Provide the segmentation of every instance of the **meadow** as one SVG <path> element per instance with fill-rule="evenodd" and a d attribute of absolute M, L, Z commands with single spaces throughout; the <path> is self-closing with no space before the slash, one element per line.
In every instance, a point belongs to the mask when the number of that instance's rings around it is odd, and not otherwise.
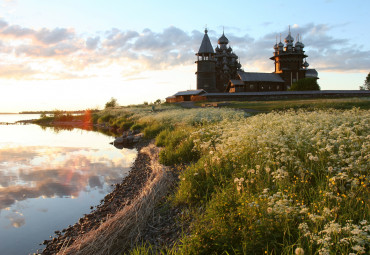
<path fill-rule="evenodd" d="M 370 109 L 370 97 L 364 97 L 362 98 L 347 98 L 309 99 L 298 99 L 282 100 L 260 101 L 237 101 L 227 102 L 229 103 L 227 107 L 232 108 L 244 108 L 267 112 L 274 110 L 274 111 L 292 109 L 305 109 L 309 110 L 320 109 L 352 109 L 353 107 L 357 107 L 363 109 Z M 201 103 L 197 104 L 200 105 Z"/>
<path fill-rule="evenodd" d="M 348 109 L 347 102 L 332 109 L 333 101 L 321 102 L 315 107 L 294 107 L 251 116 L 241 110 L 225 108 L 208 108 L 186 109 L 171 105 L 159 105 L 153 111 L 147 106 L 107 109 L 92 116 L 95 122 L 108 124 L 124 130 L 131 129 L 140 129 L 148 139 L 155 138 L 157 146 L 161 147 L 160 160 L 161 164 L 176 166 L 180 169 L 179 182 L 176 189 L 167 199 L 170 206 L 181 208 L 183 219 L 190 222 L 190 227 L 183 236 L 173 247 L 163 247 L 159 250 L 150 244 L 138 245 L 130 254 L 150 254 L 154 253 L 175 254 L 370 254 L 370 111 L 365 101 L 363 108 Z"/>

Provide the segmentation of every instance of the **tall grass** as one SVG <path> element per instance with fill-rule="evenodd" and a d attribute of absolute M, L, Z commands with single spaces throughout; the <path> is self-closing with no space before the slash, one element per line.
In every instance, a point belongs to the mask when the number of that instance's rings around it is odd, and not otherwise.
<path fill-rule="evenodd" d="M 174 202 L 184 204 L 191 208 L 204 208 L 194 215 L 195 220 L 192 226 L 192 234 L 182 240 L 183 244 L 181 252 L 188 254 L 266 254 L 290 254 L 303 251 L 307 254 L 361 254 L 369 252 L 370 236 L 369 209 L 370 161 L 370 111 L 355 109 L 349 111 L 333 110 L 319 110 L 314 112 L 300 111 L 290 111 L 258 115 L 244 120 L 226 121 L 217 124 L 204 126 L 191 134 L 196 148 L 202 156 L 198 162 L 188 167 L 180 176 L 181 181 Z"/>

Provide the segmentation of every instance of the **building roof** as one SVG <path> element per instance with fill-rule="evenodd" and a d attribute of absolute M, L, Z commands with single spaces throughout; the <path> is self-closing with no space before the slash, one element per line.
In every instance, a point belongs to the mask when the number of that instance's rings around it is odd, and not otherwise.
<path fill-rule="evenodd" d="M 278 74 L 274 73 L 263 73 L 251 72 L 247 72 L 239 71 L 238 74 L 240 78 L 243 82 L 264 81 L 271 82 L 284 82 L 284 81 Z"/>
<path fill-rule="evenodd" d="M 241 80 L 230 80 L 230 84 L 231 83 L 235 85 L 244 85 L 244 82 Z"/>
<path fill-rule="evenodd" d="M 318 78 L 318 71 L 317 73 L 316 69 L 307 69 L 305 75 L 306 78 Z"/>
<path fill-rule="evenodd" d="M 199 49 L 198 54 L 209 53 L 214 53 L 214 51 L 211 43 L 207 33 L 208 32 L 206 28 L 205 32 L 201 45 Z"/>
<path fill-rule="evenodd" d="M 195 95 L 199 95 L 205 93 L 206 93 L 206 91 L 202 89 L 198 90 L 194 90 L 180 91 L 173 95 L 176 97 L 177 96 Z"/>

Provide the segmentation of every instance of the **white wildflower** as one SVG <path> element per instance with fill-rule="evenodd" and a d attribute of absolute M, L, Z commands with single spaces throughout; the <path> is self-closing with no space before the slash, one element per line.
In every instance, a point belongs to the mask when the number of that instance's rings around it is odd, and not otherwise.
<path fill-rule="evenodd" d="M 298 255 L 304 255 L 304 249 L 299 247 L 295 249 L 295 254 Z"/>

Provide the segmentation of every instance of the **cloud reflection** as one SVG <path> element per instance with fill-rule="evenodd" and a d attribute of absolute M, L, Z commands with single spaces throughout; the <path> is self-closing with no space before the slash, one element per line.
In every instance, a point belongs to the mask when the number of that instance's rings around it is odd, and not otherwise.
<path fill-rule="evenodd" d="M 13 212 L 6 216 L 5 216 L 10 222 L 11 226 L 15 228 L 19 228 L 23 226 L 25 224 L 25 220 L 24 215 L 18 212 Z"/>
<path fill-rule="evenodd" d="M 101 190 L 112 184 L 120 181 L 126 174 L 128 169 L 131 165 L 136 155 L 135 151 L 122 151 L 112 148 L 112 150 L 104 150 L 85 148 L 51 147 L 33 146 L 31 147 L 5 147 L 0 149 L 0 211 L 11 206 L 17 201 L 22 201 L 31 198 L 35 198 L 42 197 L 46 198 L 61 197 L 78 197 L 81 191 L 86 191 L 90 189 L 97 189 Z M 12 226 L 21 226 L 22 222 L 17 220 L 12 221 Z"/>

